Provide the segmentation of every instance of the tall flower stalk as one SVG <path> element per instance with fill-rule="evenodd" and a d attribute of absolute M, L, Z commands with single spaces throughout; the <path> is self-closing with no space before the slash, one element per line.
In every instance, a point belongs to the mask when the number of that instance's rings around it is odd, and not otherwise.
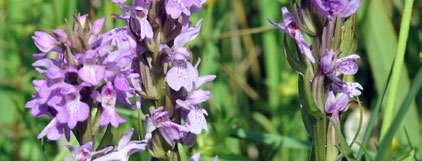
<path fill-rule="evenodd" d="M 299 91 L 302 115 L 305 126 L 313 142 L 313 158 L 320 161 L 331 160 L 339 160 L 339 152 L 337 148 L 339 143 L 335 128 L 340 126 L 340 114 L 345 111 L 350 101 L 361 94 L 362 86 L 358 83 L 345 81 L 345 76 L 357 74 L 358 68 L 356 61 L 360 57 L 353 53 L 356 47 L 356 43 L 353 30 L 354 22 L 354 14 L 358 9 L 360 4 L 360 0 L 302 0 L 300 4 L 294 3 L 290 13 L 286 7 L 282 7 L 283 24 L 278 24 L 268 18 L 268 21 L 285 33 L 284 42 L 285 54 L 290 65 L 299 75 Z M 289 46 L 287 42 L 290 36 L 295 42 L 295 46 Z M 306 40 L 305 35 L 310 38 L 310 44 Z"/>
<path fill-rule="evenodd" d="M 32 55 L 36 60 L 33 65 L 46 79 L 32 81 L 36 91 L 32 100 L 26 103 L 25 107 L 30 108 L 33 116 L 40 117 L 46 115 L 51 117 L 51 121 L 37 137 L 42 139 L 45 135 L 48 140 L 57 140 L 64 135 L 69 142 L 71 133 L 75 134 L 81 148 L 68 147 L 74 154 L 76 160 L 127 160 L 134 152 L 148 151 L 153 158 L 161 160 L 181 160 L 177 144 L 182 144 L 188 146 L 193 146 L 196 140 L 196 135 L 208 130 L 206 119 L 207 112 L 199 106 L 210 98 L 210 91 L 198 89 L 201 85 L 214 79 L 214 75 L 199 76 L 197 68 L 201 60 L 195 60 L 195 66 L 191 62 L 191 53 L 184 45 L 198 36 L 201 25 L 201 20 L 194 25 L 189 21 L 189 16 L 200 9 L 205 0 L 182 1 L 178 0 L 134 0 L 133 5 L 128 6 L 124 4 L 126 0 L 110 0 L 121 8 L 122 13 L 112 17 L 125 21 L 127 25 L 102 33 L 105 18 L 98 19 L 92 25 L 88 20 L 88 15 L 75 15 L 73 24 L 67 22 L 67 32 L 62 29 L 53 30 L 51 35 L 45 32 L 37 31 L 33 37 L 35 44 L 42 53 Z M 139 136 L 137 140 L 130 141 L 135 129 L 130 129 L 121 136 L 117 146 L 92 148 L 112 140 L 103 139 L 100 143 L 95 141 L 101 129 L 107 129 L 103 137 L 112 136 L 109 129 L 118 128 L 128 120 L 118 114 L 116 108 L 125 108 L 119 106 L 125 106 L 130 109 L 145 113 L 146 120 L 139 119 Z"/>

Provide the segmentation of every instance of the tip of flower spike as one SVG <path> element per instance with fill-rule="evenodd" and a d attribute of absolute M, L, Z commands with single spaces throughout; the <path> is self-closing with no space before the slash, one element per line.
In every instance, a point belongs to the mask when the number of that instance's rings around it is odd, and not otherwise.
<path fill-rule="evenodd" d="M 101 18 L 95 21 L 93 25 L 92 26 L 91 31 L 93 35 L 98 35 L 100 34 L 103 27 L 104 23 L 106 19 L 104 16 L 103 18 Z"/>

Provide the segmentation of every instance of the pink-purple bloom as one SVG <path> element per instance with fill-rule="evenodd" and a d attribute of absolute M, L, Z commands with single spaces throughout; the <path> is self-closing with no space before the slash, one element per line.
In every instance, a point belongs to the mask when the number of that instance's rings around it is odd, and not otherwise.
<path fill-rule="evenodd" d="M 359 56 L 355 54 L 350 55 L 342 58 L 339 58 L 339 54 L 333 51 L 334 50 L 328 50 L 321 58 L 320 63 L 322 72 L 332 81 L 332 83 L 330 87 L 332 89 L 336 92 L 340 92 L 348 94 L 351 97 L 360 95 L 361 93 L 358 89 L 362 90 L 363 88 L 359 83 L 351 82 L 344 82 L 337 76 L 337 72 L 346 75 L 352 75 L 357 73 L 358 69 L 358 65 L 356 64 L 356 60 L 359 59 Z"/>
<path fill-rule="evenodd" d="M 49 34 L 44 32 L 36 31 L 34 36 L 32 37 L 35 43 L 35 44 L 38 48 L 40 50 L 43 52 L 48 52 L 52 50 L 57 44 L 57 40 Z"/>
<path fill-rule="evenodd" d="M 343 93 L 337 93 L 337 95 L 334 95 L 334 92 L 331 90 L 329 90 L 327 94 L 327 97 L 325 105 L 325 109 L 326 113 L 330 114 L 334 121 L 338 122 L 339 120 L 339 113 L 345 111 L 349 101 L 349 97 L 347 94 Z"/>
<path fill-rule="evenodd" d="M 150 115 L 146 115 L 146 123 L 147 129 L 146 140 L 148 140 L 152 138 L 152 132 L 157 129 L 159 130 L 161 134 L 168 144 L 172 146 L 174 142 L 180 140 L 186 136 L 188 132 L 188 129 L 184 126 L 174 123 L 169 119 L 168 113 L 167 111 L 163 111 L 163 107 L 159 107 L 152 112 L 151 117 Z"/>
<path fill-rule="evenodd" d="M 183 87 L 189 92 L 193 91 L 195 89 L 204 83 L 211 81 L 215 79 L 215 75 L 210 75 L 200 76 L 199 78 L 197 67 L 199 65 L 200 61 L 199 59 L 197 63 L 194 67 L 190 62 L 184 61 L 176 61 L 174 62 L 174 66 L 168 71 L 166 77 L 166 81 L 170 88 L 171 88 L 176 91 L 180 90 L 181 87 Z"/>
<path fill-rule="evenodd" d="M 122 5 L 122 3 L 118 1 L 112 1 L 119 4 L 122 11 L 122 15 L 114 15 L 115 18 L 118 18 L 124 20 L 127 24 L 132 32 L 142 41 L 142 40 L 147 39 L 148 41 L 152 39 L 153 35 L 153 32 L 152 27 L 150 23 L 147 19 L 148 14 L 151 4 L 151 0 L 135 0 L 135 2 L 133 6 L 128 6 Z"/>
<path fill-rule="evenodd" d="M 358 55 L 354 54 L 342 58 L 338 58 L 340 54 L 338 54 L 332 50 L 328 50 L 321 58 L 321 62 L 320 60 L 322 70 L 324 74 L 325 74 L 332 80 L 336 82 L 341 81 L 338 77 L 337 78 L 336 72 L 338 72 L 345 75 L 353 75 L 357 73 L 358 69 L 358 65 L 356 64 L 356 60 L 360 58 Z"/>
<path fill-rule="evenodd" d="M 126 132 L 122 134 L 118 143 L 117 147 L 115 147 L 113 151 L 109 153 L 95 159 L 94 161 L 107 161 L 114 160 L 127 161 L 132 154 L 137 152 L 144 151 L 147 145 L 145 140 L 136 140 L 130 141 L 132 134 L 133 136 L 134 129 L 132 128 Z"/>
<path fill-rule="evenodd" d="M 64 133 L 66 140 L 70 141 L 70 128 L 66 125 L 68 124 L 62 124 L 58 122 L 56 118 L 55 118 L 50 121 L 50 122 L 40 133 L 38 136 L 38 139 L 43 138 L 41 137 L 47 136 L 48 140 L 58 140 Z"/>
<path fill-rule="evenodd" d="M 330 19 L 335 19 L 340 13 L 342 18 L 346 18 L 355 13 L 358 9 L 360 5 L 360 0 L 311 0 L 311 2 L 319 12 L 325 16 Z"/>
<path fill-rule="evenodd" d="M 301 30 L 300 30 L 292 13 L 290 13 L 286 7 L 282 7 L 281 11 L 283 15 L 284 24 L 283 25 L 275 23 L 275 22 L 269 19 L 267 19 L 271 24 L 280 29 L 286 34 L 290 37 L 294 38 L 299 49 L 301 53 L 305 55 L 308 59 L 310 62 L 315 63 L 315 60 L 312 54 L 311 49 L 307 42 L 306 42 L 304 38 Z"/>
<path fill-rule="evenodd" d="M 104 154 L 112 150 L 114 148 L 110 147 L 106 147 L 102 149 L 97 151 L 93 151 L 93 143 L 91 142 L 89 142 L 85 144 L 80 146 L 81 147 L 77 148 L 70 146 L 64 146 L 69 149 L 73 156 L 76 161 L 91 161 L 95 155 L 100 154 Z"/>
<path fill-rule="evenodd" d="M 213 80 L 217 76 L 213 75 L 199 76 L 198 69 L 200 58 L 194 66 L 190 61 L 191 56 L 186 44 L 196 38 L 199 34 L 202 21 L 201 19 L 194 27 L 189 20 L 189 15 L 201 8 L 205 0 L 168 0 L 154 1 L 154 6 L 151 0 L 135 0 L 132 6 L 123 5 L 127 0 L 110 0 L 120 6 L 122 14 L 113 16 L 125 21 L 127 26 L 113 29 L 104 33 L 102 31 L 106 18 L 100 18 L 91 25 L 88 21 L 88 15 L 75 16 L 75 23 L 67 28 L 68 34 L 62 29 L 54 29 L 52 35 L 38 30 L 33 37 L 34 42 L 41 52 L 33 55 L 37 60 L 32 65 L 46 80 L 34 80 L 33 84 L 36 91 L 31 100 L 25 104 L 25 108 L 30 108 L 32 115 L 39 117 L 47 115 L 52 121 L 40 132 L 38 139 L 46 136 L 48 140 L 57 140 L 64 135 L 69 142 L 70 132 L 74 132 L 76 136 L 80 143 L 87 143 L 77 148 L 67 146 L 77 160 L 127 160 L 132 153 L 143 151 L 153 143 L 153 135 L 161 135 L 170 146 L 180 143 L 192 147 L 196 140 L 196 136 L 204 130 L 208 131 L 208 126 L 205 118 L 206 110 L 201 108 L 200 104 L 210 99 L 210 91 L 197 89 L 203 84 Z M 86 138 L 84 134 L 85 130 L 92 130 L 92 134 L 96 135 L 98 130 L 110 125 L 117 129 L 126 120 L 119 115 L 116 110 L 121 104 L 135 110 L 131 98 L 136 95 L 136 107 L 141 108 L 141 96 L 153 100 L 160 102 L 162 92 L 157 90 L 164 90 L 173 106 L 158 104 L 150 114 L 146 113 L 146 139 L 130 141 L 134 128 L 130 129 L 122 135 L 117 146 L 94 151 L 94 142 L 90 142 L 93 138 Z M 51 51 L 57 52 L 57 57 L 51 58 L 46 56 Z M 163 83 L 150 82 L 158 80 Z M 143 106 L 141 111 L 146 111 Z M 86 129 L 92 127 L 96 129 Z"/>
<path fill-rule="evenodd" d="M 101 125 L 99 126 L 104 126 L 110 123 L 112 126 L 116 127 L 120 124 L 126 121 L 118 115 L 115 108 L 116 108 L 117 93 L 111 82 L 109 82 L 104 86 L 103 86 L 100 94 L 98 91 L 94 91 L 91 97 L 93 97 L 97 102 L 101 103 L 101 107 L 104 109 L 101 115 L 99 124 Z"/>

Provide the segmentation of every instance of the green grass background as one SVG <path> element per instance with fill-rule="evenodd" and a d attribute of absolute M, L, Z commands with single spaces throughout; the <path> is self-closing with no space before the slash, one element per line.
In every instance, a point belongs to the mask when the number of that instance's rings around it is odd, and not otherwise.
<path fill-rule="evenodd" d="M 192 149 L 186 149 L 189 154 L 201 151 L 205 160 L 217 155 L 223 160 L 308 160 L 311 143 L 302 122 L 299 107 L 297 85 L 297 75 L 289 66 L 284 56 L 282 42 L 283 33 L 272 27 L 264 18 L 270 18 L 281 23 L 280 6 L 291 6 L 291 0 L 208 0 L 207 5 L 198 13 L 192 15 L 191 20 L 195 22 L 204 18 L 200 36 L 188 45 L 196 58 L 201 58 L 200 74 L 217 74 L 217 79 L 204 87 L 212 90 L 212 97 L 209 103 L 203 105 L 209 114 L 207 118 L 210 128 L 208 135 L 202 134 L 198 136 L 197 143 Z M 106 0 L 0 0 L 0 160 L 45 160 L 45 155 L 50 160 L 65 160 L 67 151 L 62 148 L 69 143 L 61 141 L 55 142 L 43 142 L 35 138 L 49 121 L 48 117 L 34 118 L 24 106 L 35 91 L 31 83 L 32 79 L 42 78 L 31 65 L 34 61 L 31 55 L 38 52 L 31 38 L 36 30 L 48 32 L 56 28 L 65 28 L 64 19 L 72 20 L 72 14 L 76 12 L 89 13 L 91 21 L 106 15 L 105 31 L 117 26 L 123 26 L 124 22 L 113 20 L 109 15 L 113 13 L 120 13 L 118 6 Z M 362 0 L 362 5 L 357 14 L 356 25 L 356 34 L 358 41 L 358 48 L 356 52 L 362 57 L 358 62 L 360 69 L 354 79 L 364 86 L 363 94 L 359 97 L 364 107 L 372 112 L 381 96 L 398 49 L 398 41 L 404 9 L 404 2 L 400 0 Z M 416 91 L 416 96 L 410 99 L 409 111 L 401 116 L 404 120 L 394 133 L 398 144 L 391 153 L 395 160 L 411 152 L 412 147 L 416 149 L 416 155 L 410 159 L 422 159 L 421 132 L 422 94 L 419 90 L 410 88 L 414 82 L 416 74 L 421 65 L 422 37 L 422 0 L 415 0 L 411 12 L 410 24 L 402 67 L 399 73 L 392 76 L 397 78 L 398 91 L 391 93 L 387 92 L 377 118 L 377 125 L 373 127 L 375 142 L 379 144 L 382 140 L 375 137 L 380 133 L 385 115 L 395 116 L 400 110 L 409 90 Z M 118 112 L 129 121 L 117 131 L 123 132 L 130 127 L 137 125 L 136 113 L 121 107 Z M 146 156 L 138 154 L 130 159 L 137 160 Z M 393 113 L 384 113 L 386 107 L 392 108 Z"/>

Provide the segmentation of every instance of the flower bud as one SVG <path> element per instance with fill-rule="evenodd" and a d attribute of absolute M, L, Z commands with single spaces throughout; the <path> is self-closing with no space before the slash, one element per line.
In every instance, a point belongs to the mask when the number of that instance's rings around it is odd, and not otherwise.
<path fill-rule="evenodd" d="M 59 41 L 63 43 L 64 43 L 68 41 L 68 37 L 64 30 L 62 29 L 56 29 L 52 31 L 52 32 L 57 39 Z"/>
<path fill-rule="evenodd" d="M 96 20 L 93 25 L 91 29 L 92 34 L 94 35 L 98 35 L 100 34 L 103 27 L 105 21 L 105 17 L 102 18 L 97 20 Z"/>
<path fill-rule="evenodd" d="M 38 48 L 40 50 L 43 52 L 48 52 L 52 50 L 56 45 L 56 38 L 55 40 L 52 36 L 45 32 L 36 31 L 34 36 L 32 36 L 32 38 L 35 42 L 35 44 Z"/>

